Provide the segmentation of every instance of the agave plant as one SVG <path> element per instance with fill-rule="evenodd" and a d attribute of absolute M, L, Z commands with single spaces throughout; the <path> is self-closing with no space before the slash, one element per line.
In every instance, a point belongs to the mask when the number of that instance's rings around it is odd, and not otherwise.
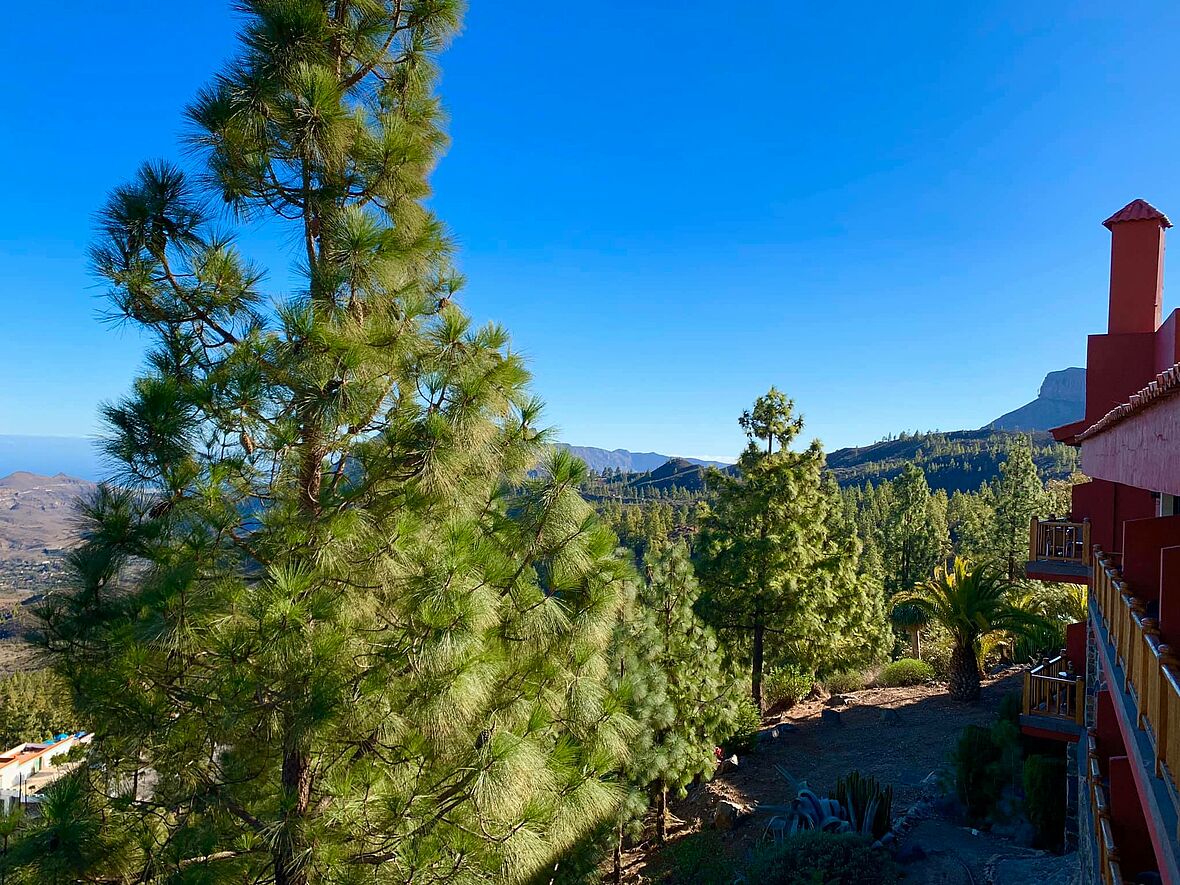
<path fill-rule="evenodd" d="M 809 788 L 804 787 L 792 802 L 792 809 L 788 819 L 787 829 L 789 833 L 813 830 L 834 833 L 846 833 L 851 831 L 851 825 L 843 816 L 841 804 L 835 799 L 821 797 Z"/>

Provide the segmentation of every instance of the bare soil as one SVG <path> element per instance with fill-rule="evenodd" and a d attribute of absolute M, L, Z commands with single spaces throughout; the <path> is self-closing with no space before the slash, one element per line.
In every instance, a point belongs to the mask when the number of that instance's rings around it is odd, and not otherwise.
<path fill-rule="evenodd" d="M 764 720 L 764 733 L 783 723 L 778 737 L 765 737 L 754 751 L 739 759 L 737 767 L 726 765 L 712 780 L 693 789 L 684 801 L 673 803 L 672 840 L 712 826 L 718 805 L 726 800 L 748 809 L 769 805 L 788 805 L 796 793 L 778 770 L 778 765 L 822 794 L 834 789 L 837 779 L 855 770 L 894 787 L 893 814 L 897 819 L 922 800 L 938 796 L 954 776 L 949 762 L 958 737 L 967 725 L 994 723 L 1002 697 L 1020 689 L 1020 671 L 1011 670 L 985 679 L 980 703 L 968 706 L 951 700 L 944 684 L 901 688 L 872 688 L 839 696 L 850 703 L 837 704 L 834 699 L 817 698 L 792 707 L 786 714 Z M 965 870 L 961 851 L 934 852 L 928 862 L 907 871 L 907 882 L 983 882 Z M 969 867 L 982 863 L 981 858 L 995 856 L 997 840 L 940 820 L 920 823 L 937 839 L 961 838 L 968 847 L 978 841 L 977 850 L 968 851 L 964 862 Z M 724 833 L 726 850 L 737 860 L 762 840 L 769 814 L 754 814 L 736 828 Z M 631 882 L 650 881 L 657 853 L 652 845 L 642 845 L 626 856 L 626 879 Z M 839 712 L 840 725 L 823 721 L 825 708 Z M 896 725 L 883 720 L 884 710 L 896 711 Z"/>

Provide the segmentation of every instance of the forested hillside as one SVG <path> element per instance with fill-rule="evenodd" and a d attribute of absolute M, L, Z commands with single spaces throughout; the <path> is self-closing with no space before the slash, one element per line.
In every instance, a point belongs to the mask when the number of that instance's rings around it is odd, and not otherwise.
<path fill-rule="evenodd" d="M 1013 439 L 1022 435 L 1030 437 L 1034 462 L 1044 480 L 1066 479 L 1079 468 L 1076 451 L 1053 440 L 1047 432 L 1024 434 L 998 430 L 983 429 L 971 431 L 906 433 L 863 447 L 841 449 L 828 454 L 827 466 L 840 485 L 846 487 L 891 480 L 899 476 L 909 463 L 922 469 L 931 488 L 948 492 L 977 490 L 983 483 L 996 480 Z"/>

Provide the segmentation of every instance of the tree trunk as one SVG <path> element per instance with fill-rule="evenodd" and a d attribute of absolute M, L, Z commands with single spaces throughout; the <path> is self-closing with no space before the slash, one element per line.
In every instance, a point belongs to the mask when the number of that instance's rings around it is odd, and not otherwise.
<path fill-rule="evenodd" d="M 981 678 L 977 660 L 973 648 L 956 643 L 951 655 L 949 691 L 950 696 L 956 700 L 971 703 L 978 702 L 980 695 L 980 684 Z"/>
<path fill-rule="evenodd" d="M 622 846 L 624 835 L 624 828 L 622 822 L 617 827 L 616 837 L 613 854 L 613 880 L 616 885 L 621 885 L 622 877 Z"/>
<path fill-rule="evenodd" d="M 920 629 L 916 628 L 910 628 L 911 638 L 911 656 L 917 660 L 921 660 L 921 648 Z"/>
<path fill-rule="evenodd" d="M 666 784 L 661 783 L 657 798 L 656 838 L 657 842 L 661 844 L 665 842 L 667 837 L 667 819 L 668 815 L 667 794 L 667 789 Z"/>
<path fill-rule="evenodd" d="M 760 618 L 755 623 L 753 630 L 753 647 L 751 673 L 751 688 L 752 698 L 760 715 L 763 711 L 763 696 L 762 692 L 764 649 L 764 626 Z"/>
<path fill-rule="evenodd" d="M 282 767 L 282 785 L 288 807 L 284 822 L 285 833 L 280 834 L 274 845 L 273 852 L 275 885 L 307 885 L 308 881 L 303 830 L 305 816 L 309 807 L 311 790 L 311 756 L 305 749 L 289 748 L 284 751 Z"/>

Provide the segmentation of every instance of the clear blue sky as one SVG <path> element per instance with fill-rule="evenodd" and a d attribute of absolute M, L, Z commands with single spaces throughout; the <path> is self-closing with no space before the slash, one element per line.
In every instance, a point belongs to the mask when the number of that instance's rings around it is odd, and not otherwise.
<path fill-rule="evenodd" d="M 504 322 L 531 363 L 552 424 L 572 443 L 703 456 L 733 456 L 742 444 L 735 417 L 772 383 L 789 393 L 829 448 L 868 442 L 896 430 L 975 427 L 1033 397 L 1044 372 L 1084 362 L 1084 336 L 1104 325 L 1109 238 L 1099 221 L 1136 196 L 1180 216 L 1180 11 L 1170 3 L 801 3 L 611 0 L 578 8 L 566 3 L 473 1 L 465 32 L 445 55 L 443 90 L 455 144 L 435 177 L 435 204 L 461 243 L 470 312 Z M 146 157 L 180 158 L 181 108 L 234 49 L 230 3 L 64 2 L 48 17 L 33 3 L 7 8 L 0 49 L 9 76 L 0 148 L 0 433 L 79 435 L 94 432 L 96 404 L 124 392 L 140 359 L 142 342 L 97 320 L 98 292 L 84 259 L 95 208 Z M 284 242 L 257 236 L 248 241 L 280 292 L 289 281 Z"/>

